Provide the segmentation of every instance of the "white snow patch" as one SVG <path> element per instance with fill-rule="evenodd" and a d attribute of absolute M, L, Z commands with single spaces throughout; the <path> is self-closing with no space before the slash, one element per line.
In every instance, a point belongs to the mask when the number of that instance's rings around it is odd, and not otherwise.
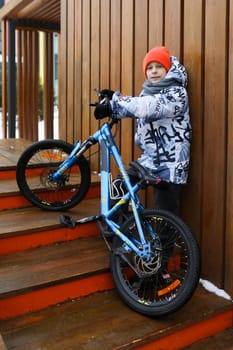
<path fill-rule="evenodd" d="M 199 281 L 202 286 L 208 291 L 212 293 L 216 294 L 216 295 L 228 300 L 233 301 L 230 295 L 229 295 L 222 289 L 220 289 L 217 287 L 212 283 L 206 280 L 200 279 Z"/>

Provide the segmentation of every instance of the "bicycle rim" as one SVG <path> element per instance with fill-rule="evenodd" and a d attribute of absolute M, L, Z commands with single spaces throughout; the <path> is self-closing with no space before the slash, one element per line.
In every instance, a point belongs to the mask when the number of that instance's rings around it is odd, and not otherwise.
<path fill-rule="evenodd" d="M 44 140 L 34 144 L 25 151 L 21 156 L 18 162 L 16 172 L 18 185 L 26 198 L 33 204 L 43 209 L 50 210 L 64 210 L 72 208 L 82 200 L 89 189 L 90 183 L 90 173 L 88 163 L 84 157 L 80 157 L 72 167 L 65 172 L 60 181 L 55 182 L 51 181 L 50 176 L 67 157 L 68 157 L 72 150 L 72 145 L 62 141 L 56 140 Z"/>
<path fill-rule="evenodd" d="M 111 257 L 111 268 L 114 282 L 117 289 L 124 302 L 137 312 L 150 316 L 159 317 L 174 312 L 186 303 L 190 298 L 195 290 L 199 280 L 200 266 L 200 259 L 198 245 L 192 233 L 186 224 L 176 217 L 168 212 L 152 210 L 146 209 L 141 214 L 141 220 L 143 227 L 145 238 L 152 243 L 151 246 L 154 254 L 148 263 L 133 252 L 126 249 L 124 244 L 117 236 L 113 243 L 113 251 Z M 121 230 L 132 240 L 138 240 L 138 235 L 133 216 L 122 226 Z M 156 237 L 152 237 L 149 231 L 149 226 L 156 233 Z"/>

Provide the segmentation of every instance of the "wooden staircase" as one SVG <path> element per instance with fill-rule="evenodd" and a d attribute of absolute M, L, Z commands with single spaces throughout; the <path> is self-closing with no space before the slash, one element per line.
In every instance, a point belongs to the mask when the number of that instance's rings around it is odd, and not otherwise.
<path fill-rule="evenodd" d="M 59 213 L 46 212 L 31 206 L 22 196 L 18 190 L 15 180 L 15 164 L 23 149 L 29 144 L 26 140 L 0 140 L 0 313 L 0 350 L 13 349 L 35 350 L 40 349 L 52 350 L 83 349 L 167 349 L 213 349 L 221 341 L 224 345 L 223 349 L 230 349 L 233 343 L 232 339 L 233 310 L 231 302 L 209 293 L 199 286 L 192 299 L 179 311 L 161 319 L 151 319 L 136 313 L 123 304 L 114 288 L 109 270 L 109 253 L 95 223 L 85 223 L 73 229 L 61 227 L 59 223 Z M 68 213 L 77 219 L 99 213 L 99 195 L 98 184 L 93 181 L 93 185 L 85 200 L 75 208 Z"/>

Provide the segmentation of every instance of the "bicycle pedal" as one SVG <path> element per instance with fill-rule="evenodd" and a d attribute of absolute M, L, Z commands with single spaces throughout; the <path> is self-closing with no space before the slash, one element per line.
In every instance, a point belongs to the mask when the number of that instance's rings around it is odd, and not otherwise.
<path fill-rule="evenodd" d="M 71 217 L 67 215 L 60 215 L 60 221 L 61 225 L 65 226 L 66 227 L 74 228 L 76 225 L 76 221 Z"/>

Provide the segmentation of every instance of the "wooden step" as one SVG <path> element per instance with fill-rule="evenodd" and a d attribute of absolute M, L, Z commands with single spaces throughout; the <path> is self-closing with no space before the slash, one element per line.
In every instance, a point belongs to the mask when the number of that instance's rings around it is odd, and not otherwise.
<path fill-rule="evenodd" d="M 22 153 L 32 142 L 24 139 L 4 139 L 0 141 L 0 179 L 1 183 L 0 190 L 0 210 L 2 210 L 28 206 L 30 205 L 28 201 L 20 194 L 15 178 L 16 178 L 15 171 L 16 165 L 19 158 Z"/>
<path fill-rule="evenodd" d="M 4 179 L 0 179 L 1 183 L 0 194 L 0 211 L 14 209 L 14 208 L 27 207 L 32 206 L 24 197 L 20 192 L 16 183 L 15 177 L 15 172 L 14 170 L 14 175 L 8 175 L 10 176 L 14 176 L 13 178 Z M 6 176 L 10 172 L 6 171 L 2 171 L 4 172 L 0 172 Z"/>
<path fill-rule="evenodd" d="M 181 349 L 205 337 L 222 331 L 232 326 L 232 318 L 233 314 L 232 303 L 207 292 L 199 285 L 193 297 L 182 309 L 171 315 L 158 319 L 148 318 L 133 311 L 122 302 L 115 290 L 100 292 L 78 299 L 54 306 L 44 310 L 1 322 L 0 323 L 0 331 L 8 349 L 21 350 L 33 350 L 37 349 L 58 350 L 76 349 L 81 350 L 105 350 L 146 349 L 175 350 Z"/>
<path fill-rule="evenodd" d="M 32 141 L 20 138 L 18 139 L 10 138 L 8 139 L 4 139 L 0 140 L 0 179 L 7 178 L 2 171 L 8 171 L 8 179 L 9 177 L 13 178 L 15 173 L 14 170 L 18 160 L 23 151 L 31 144 L 32 144 Z"/>
<path fill-rule="evenodd" d="M 96 222 L 92 222 L 78 225 L 76 228 L 72 229 L 60 226 L 60 216 L 63 212 L 47 212 L 34 207 L 22 209 L 5 211 L 0 212 L 0 255 L 3 255 L 23 250 L 51 244 L 56 242 L 67 241 L 83 237 L 94 236 L 99 234 L 99 231 Z M 71 216 L 75 219 L 80 219 L 85 217 L 99 214 L 99 199 L 90 199 L 83 201 L 73 209 L 64 213 Z"/>
<path fill-rule="evenodd" d="M 0 264 L 0 297 L 0 319 L 4 319 L 47 307 L 47 306 L 62 302 L 98 291 L 108 289 L 113 287 L 112 281 L 109 272 L 109 252 L 106 245 L 101 237 L 90 237 L 62 243 L 7 255 L 1 257 Z"/>
<path fill-rule="evenodd" d="M 15 171 L 13 170 L 11 171 L 11 175 L 9 175 L 9 171 L 4 171 L 0 172 L 3 175 L 7 178 L 2 179 L 0 178 L 1 183 L 0 192 L 0 211 L 13 209 L 20 208 L 31 207 L 32 205 L 22 194 L 19 189 L 16 182 L 15 177 Z M 100 180 L 98 175 L 92 174 L 92 182 L 89 190 L 85 197 L 87 199 L 98 198 L 100 195 Z"/>
<path fill-rule="evenodd" d="M 189 350 L 198 350 L 202 349 L 211 350 L 221 350 L 219 349 L 226 350 L 232 350 L 233 348 L 233 327 L 231 326 L 223 331 L 215 334 L 204 339 L 196 342 L 191 345 L 187 346 L 182 349 Z"/>

